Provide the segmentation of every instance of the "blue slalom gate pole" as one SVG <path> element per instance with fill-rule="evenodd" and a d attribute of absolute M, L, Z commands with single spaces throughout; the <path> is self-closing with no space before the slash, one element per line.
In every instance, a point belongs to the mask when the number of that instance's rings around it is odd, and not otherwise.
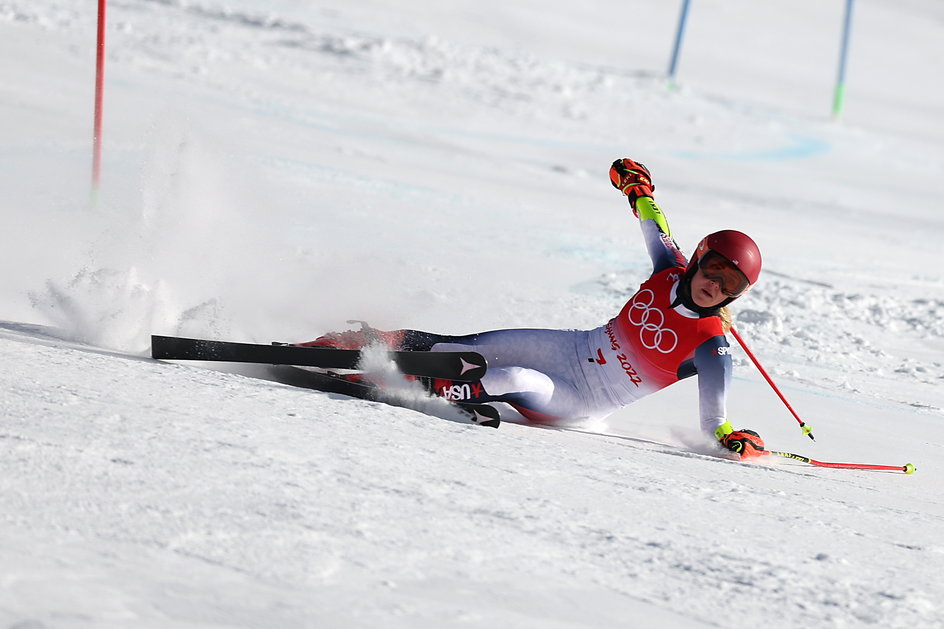
<path fill-rule="evenodd" d="M 848 50 L 851 28 L 854 0 L 846 0 L 845 14 L 841 45 L 838 74 L 834 94 L 832 115 L 834 119 L 839 117 L 844 104 L 845 92 L 845 79 Z"/>
<path fill-rule="evenodd" d="M 683 4 L 679 20 L 674 46 L 668 73 L 669 84 L 670 88 L 675 86 L 675 76 L 683 37 L 690 5 L 690 0 L 683 0 Z"/>

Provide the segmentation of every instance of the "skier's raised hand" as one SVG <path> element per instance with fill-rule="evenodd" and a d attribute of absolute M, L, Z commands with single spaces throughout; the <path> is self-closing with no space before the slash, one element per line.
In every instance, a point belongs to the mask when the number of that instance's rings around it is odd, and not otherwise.
<path fill-rule="evenodd" d="M 613 162 L 609 171 L 609 175 L 613 185 L 629 198 L 630 203 L 635 207 L 636 200 L 640 197 L 652 197 L 655 186 L 652 182 L 650 172 L 643 164 L 628 158 L 622 158 Z"/>

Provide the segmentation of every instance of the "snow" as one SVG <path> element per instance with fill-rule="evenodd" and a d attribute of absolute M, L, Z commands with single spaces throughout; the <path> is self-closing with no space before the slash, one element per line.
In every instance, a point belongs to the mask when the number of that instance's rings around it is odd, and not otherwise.
<path fill-rule="evenodd" d="M 732 627 L 757 624 L 816 627 L 944 627 L 944 474 L 938 464 L 944 444 L 944 287 L 940 199 L 944 197 L 942 5 L 934 0 L 861 0 L 856 6 L 845 110 L 840 121 L 829 118 L 843 2 L 704 0 L 693 4 L 675 90 L 664 81 L 679 3 L 608 2 L 362 2 L 206 0 L 113 0 L 109 5 L 103 183 L 96 199 L 89 192 L 95 16 L 87 1 L 0 2 L 0 182 L 4 223 L 0 307 L 0 626 L 20 629 L 106 627 Z M 831 461 L 918 466 L 916 475 L 824 469 L 784 460 L 747 464 L 718 457 L 698 435 L 694 381 L 682 383 L 614 414 L 605 424 L 552 430 L 506 422 L 497 430 L 471 426 L 434 404 L 421 412 L 287 387 L 248 369 L 155 362 L 146 356 L 151 332 L 262 342 L 308 340 L 358 317 L 382 328 L 409 327 L 452 333 L 521 326 L 592 328 L 609 319 L 648 272 L 648 260 L 634 220 L 605 175 L 610 161 L 623 155 L 641 159 L 653 170 L 659 201 L 684 248 L 716 228 L 738 228 L 756 237 L 766 258 L 762 282 L 735 305 L 736 325 L 817 437 L 810 442 L 739 348 L 729 414 L 735 425 L 757 429 L 770 447 Z"/>

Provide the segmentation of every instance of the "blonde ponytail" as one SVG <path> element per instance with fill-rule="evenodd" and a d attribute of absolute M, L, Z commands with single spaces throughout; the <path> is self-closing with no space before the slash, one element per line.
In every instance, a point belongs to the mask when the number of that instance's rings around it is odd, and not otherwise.
<path fill-rule="evenodd" d="M 733 316 L 728 306 L 724 306 L 718 311 L 718 315 L 722 321 L 722 325 L 724 333 L 727 334 L 730 330 L 733 324 Z"/>

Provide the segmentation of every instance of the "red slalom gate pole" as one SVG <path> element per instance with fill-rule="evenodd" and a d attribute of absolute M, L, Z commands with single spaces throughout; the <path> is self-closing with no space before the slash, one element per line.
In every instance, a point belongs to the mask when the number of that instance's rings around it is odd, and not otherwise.
<path fill-rule="evenodd" d="M 96 195 L 100 184 L 102 141 L 103 95 L 105 44 L 106 0 L 98 0 L 98 16 L 96 62 L 95 97 L 93 141 L 93 154 L 92 181 L 93 191 Z"/>
<path fill-rule="evenodd" d="M 759 371 L 800 425 L 803 434 L 807 435 L 810 439 L 815 441 L 812 430 L 799 416 L 760 363 L 754 354 L 747 346 L 744 340 L 732 325 L 730 331 Z"/>
<path fill-rule="evenodd" d="M 816 460 L 800 455 L 792 453 L 770 450 L 765 450 L 765 454 L 778 456 L 795 460 L 819 467 L 881 471 L 899 471 L 908 474 L 913 474 L 916 470 L 915 466 L 910 463 L 904 465 L 896 466 L 864 464 L 825 462 Z"/>

